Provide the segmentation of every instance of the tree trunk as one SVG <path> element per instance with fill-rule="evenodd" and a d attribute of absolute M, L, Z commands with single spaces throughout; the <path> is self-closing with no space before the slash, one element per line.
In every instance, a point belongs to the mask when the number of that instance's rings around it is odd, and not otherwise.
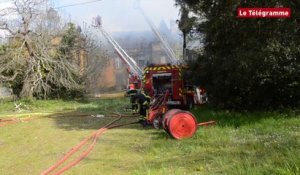
<path fill-rule="evenodd" d="M 183 34 L 183 60 L 187 59 L 186 58 L 186 35 L 187 35 L 184 31 Z"/>
<path fill-rule="evenodd" d="M 23 98 L 29 99 L 33 99 L 33 93 L 32 86 L 29 80 L 27 79 L 25 79 L 24 82 L 21 93 L 20 92 L 20 97 Z"/>

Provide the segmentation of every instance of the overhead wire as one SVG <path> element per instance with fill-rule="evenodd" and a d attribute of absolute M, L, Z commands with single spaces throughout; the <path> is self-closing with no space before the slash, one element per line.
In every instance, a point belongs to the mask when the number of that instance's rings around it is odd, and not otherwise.
<path fill-rule="evenodd" d="M 90 1 L 78 3 L 70 4 L 57 7 L 52 7 L 55 9 L 60 9 L 69 7 L 82 5 L 98 2 L 103 0 L 92 0 L 94 1 Z"/>

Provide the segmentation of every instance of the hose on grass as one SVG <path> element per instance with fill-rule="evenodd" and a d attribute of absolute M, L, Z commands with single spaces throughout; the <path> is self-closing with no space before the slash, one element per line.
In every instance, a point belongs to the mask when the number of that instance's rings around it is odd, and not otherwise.
<path fill-rule="evenodd" d="M 135 124 L 139 122 L 134 122 L 125 124 L 113 125 L 116 122 L 120 120 L 123 116 L 121 115 L 119 115 L 119 117 L 103 127 L 99 129 L 95 132 L 86 138 L 77 145 L 75 146 L 64 156 L 53 165 L 46 170 L 41 173 L 40 175 L 47 175 L 54 171 L 74 154 L 83 146 L 90 140 L 93 139 L 93 140 L 89 147 L 78 157 L 76 159 L 60 169 L 54 173 L 52 174 L 56 175 L 59 175 L 63 173 L 72 167 L 76 165 L 82 160 L 86 157 L 88 156 L 88 155 L 93 149 L 98 139 L 103 133 L 109 129 L 110 129 L 127 125 Z"/>
<path fill-rule="evenodd" d="M 16 118 L 4 119 L 0 119 L 0 127 L 2 127 L 14 124 L 21 122 L 23 122 L 33 120 L 33 118 L 31 117 L 28 117 L 24 118 Z"/>
<path fill-rule="evenodd" d="M 206 121 L 208 122 L 203 122 L 196 124 L 199 126 L 206 126 L 215 125 L 216 123 L 216 121 Z"/>

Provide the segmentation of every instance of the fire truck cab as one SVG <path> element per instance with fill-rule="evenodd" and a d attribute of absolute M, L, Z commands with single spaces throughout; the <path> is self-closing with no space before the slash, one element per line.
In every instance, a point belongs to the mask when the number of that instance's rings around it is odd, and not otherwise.
<path fill-rule="evenodd" d="M 152 65 L 145 67 L 142 81 L 142 85 L 143 89 L 150 97 L 154 97 L 159 96 L 165 94 L 167 90 L 170 93 L 167 103 L 168 106 L 172 107 L 190 109 L 196 104 L 202 104 L 206 102 L 203 97 L 205 94 L 197 93 L 202 91 L 193 86 L 189 85 L 185 80 L 185 73 L 186 67 L 179 65 L 175 65 L 165 64 L 163 65 Z"/>

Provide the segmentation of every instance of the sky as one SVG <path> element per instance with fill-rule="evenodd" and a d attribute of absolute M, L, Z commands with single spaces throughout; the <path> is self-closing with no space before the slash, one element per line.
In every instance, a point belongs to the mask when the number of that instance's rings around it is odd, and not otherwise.
<path fill-rule="evenodd" d="M 70 18 L 78 24 L 84 23 L 91 24 L 93 17 L 98 15 L 102 17 L 103 26 L 106 30 L 111 32 L 128 31 L 150 30 L 149 26 L 148 26 L 139 10 L 136 9 L 136 0 L 102 0 L 102 1 L 76 6 L 59 9 L 59 11 L 64 17 L 68 19 Z M 174 6 L 175 2 L 174 0 L 140 0 L 140 5 L 144 10 L 149 17 L 157 26 L 160 24 L 161 20 L 165 20 L 166 24 L 169 25 L 171 20 L 177 20 L 179 13 L 179 9 Z M 91 1 L 92 0 L 52 0 L 52 6 L 59 7 L 67 5 L 72 4 Z"/>
<path fill-rule="evenodd" d="M 99 0 L 101 1 L 81 5 L 62 8 L 57 9 L 62 17 L 68 20 L 70 20 L 80 25 L 86 24 L 89 25 L 92 23 L 92 19 L 98 15 L 102 17 L 103 27 L 109 32 L 139 31 L 146 30 L 150 30 L 149 25 L 145 21 L 140 11 L 136 9 L 137 0 Z M 179 8 L 174 6 L 176 0 L 140 0 L 140 6 L 157 27 L 163 19 L 169 27 L 170 20 L 177 20 L 179 17 Z M 94 0 L 50 0 L 51 6 L 55 7 L 59 7 L 66 6 L 79 3 L 90 2 Z M 0 0 L 0 10 L 9 6 L 10 6 L 9 0 Z M 0 31 L 0 36 L 3 36 L 3 31 Z"/>
<path fill-rule="evenodd" d="M 6 0 L 0 0 L 0 10 L 6 8 L 10 6 L 10 3 Z M 2 30 L 0 30 L 0 44 L 3 36 L 4 37 L 7 32 L 5 32 Z"/>

